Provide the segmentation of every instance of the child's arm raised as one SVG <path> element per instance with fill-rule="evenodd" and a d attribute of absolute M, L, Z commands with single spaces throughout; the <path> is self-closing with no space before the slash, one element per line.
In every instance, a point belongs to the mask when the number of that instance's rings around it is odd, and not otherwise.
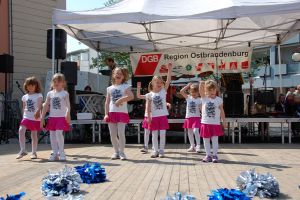
<path fill-rule="evenodd" d="M 171 82 L 172 69 L 172 65 L 170 62 L 168 65 L 168 70 L 167 79 L 165 85 L 165 90 L 167 91 Z"/>
<path fill-rule="evenodd" d="M 203 98 L 205 97 L 205 90 L 204 85 L 205 87 L 205 82 L 204 81 L 200 81 L 199 84 L 199 89 L 200 97 Z"/>
<path fill-rule="evenodd" d="M 137 98 L 140 99 L 146 99 L 146 96 L 145 95 L 141 95 L 140 93 L 141 87 L 141 82 L 137 82 Z"/>
<path fill-rule="evenodd" d="M 180 93 L 185 99 L 189 96 L 186 94 L 186 92 L 190 87 L 192 84 L 193 83 L 188 83 L 187 85 L 180 90 Z"/>

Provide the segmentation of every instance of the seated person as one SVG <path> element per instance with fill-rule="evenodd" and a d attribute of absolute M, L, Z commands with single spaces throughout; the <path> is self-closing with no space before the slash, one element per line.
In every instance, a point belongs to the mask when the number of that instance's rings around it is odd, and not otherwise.
<path fill-rule="evenodd" d="M 278 101 L 275 105 L 275 111 L 280 115 L 284 115 L 285 113 L 285 96 L 284 94 L 280 94 L 278 98 Z"/>

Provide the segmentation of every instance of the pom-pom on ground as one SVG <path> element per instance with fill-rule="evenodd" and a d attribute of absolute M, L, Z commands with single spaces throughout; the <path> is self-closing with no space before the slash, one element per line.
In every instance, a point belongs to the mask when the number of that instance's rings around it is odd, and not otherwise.
<path fill-rule="evenodd" d="M 247 197 L 246 194 L 245 194 L 239 190 L 234 189 L 220 188 L 222 189 L 213 190 L 211 194 L 209 196 L 209 200 L 251 200 L 251 198 Z"/>
<path fill-rule="evenodd" d="M 14 195 L 7 195 L 6 198 L 2 197 L 0 197 L 0 200 L 21 200 L 22 197 L 25 196 L 25 192 L 21 192 L 21 193 Z"/>
<path fill-rule="evenodd" d="M 42 181 L 42 185 L 41 187 L 42 193 L 43 195 L 48 197 L 53 196 L 64 196 L 73 193 L 79 192 L 80 190 L 80 183 L 82 183 L 82 181 L 79 174 L 78 174 L 74 168 L 72 168 L 65 166 L 61 171 L 57 172 L 49 172 L 49 175 L 45 176 Z"/>
<path fill-rule="evenodd" d="M 239 188 L 241 190 L 248 196 L 253 197 L 257 195 L 261 198 L 271 198 L 278 197 L 280 193 L 279 186 L 279 185 L 276 179 L 271 173 L 263 174 L 256 173 L 254 169 L 251 170 L 248 170 L 243 172 L 238 176 L 236 181 Z"/>
<path fill-rule="evenodd" d="M 91 184 L 105 182 L 106 180 L 106 175 L 105 170 L 100 163 L 86 163 L 82 166 L 77 166 L 75 167 L 76 171 L 80 174 L 81 180 L 82 178 L 83 183 Z"/>

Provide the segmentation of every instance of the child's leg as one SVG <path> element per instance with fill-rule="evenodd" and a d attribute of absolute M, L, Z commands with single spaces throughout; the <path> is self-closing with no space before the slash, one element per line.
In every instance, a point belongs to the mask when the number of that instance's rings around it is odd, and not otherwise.
<path fill-rule="evenodd" d="M 146 129 L 144 129 L 144 146 L 147 150 L 148 149 L 149 139 L 150 134 L 150 130 Z"/>
<path fill-rule="evenodd" d="M 58 153 L 58 144 L 56 136 L 56 131 L 50 131 L 50 140 L 51 146 L 53 153 L 53 154 L 57 155 Z"/>
<path fill-rule="evenodd" d="M 215 156 L 217 156 L 218 148 L 218 136 L 214 136 L 210 139 L 212 140 L 213 154 Z"/>
<path fill-rule="evenodd" d="M 164 154 L 165 145 L 166 141 L 166 130 L 160 130 L 160 134 L 159 132 L 160 136 L 160 154 Z"/>
<path fill-rule="evenodd" d="M 199 128 L 195 128 L 194 127 L 193 132 L 195 136 L 196 142 L 197 147 L 200 148 L 200 143 L 201 145 L 200 139 Z"/>
<path fill-rule="evenodd" d="M 19 143 L 21 152 L 25 152 L 26 148 L 25 147 L 25 142 L 26 138 L 25 140 L 26 127 L 22 126 L 20 126 L 19 129 Z"/>
<path fill-rule="evenodd" d="M 32 153 L 36 153 L 37 149 L 38 141 L 37 131 L 31 131 L 31 137 L 32 149 Z"/>
<path fill-rule="evenodd" d="M 124 153 L 125 146 L 126 142 L 125 131 L 125 125 L 127 124 L 123 123 L 117 123 L 117 130 L 119 142 L 119 151 L 122 153 Z"/>
<path fill-rule="evenodd" d="M 195 148 L 193 147 L 195 147 L 194 138 L 193 134 L 194 136 L 193 129 L 190 128 L 186 130 L 188 130 L 188 136 L 191 147 Z"/>
<path fill-rule="evenodd" d="M 206 156 L 211 156 L 211 149 L 210 142 L 210 138 L 203 138 L 204 146 L 206 154 Z"/>
<path fill-rule="evenodd" d="M 109 130 L 110 132 L 111 142 L 115 151 L 115 153 L 119 153 L 119 150 L 118 137 L 117 138 L 118 133 L 117 124 L 115 123 L 108 123 Z"/>
<path fill-rule="evenodd" d="M 158 131 L 156 130 L 154 131 L 152 131 L 152 141 L 153 147 L 155 152 L 158 152 L 159 151 L 158 146 Z"/>
<path fill-rule="evenodd" d="M 65 152 L 64 154 L 64 141 L 63 130 L 56 130 L 56 138 L 58 146 L 58 148 L 60 156 L 64 156 Z"/>

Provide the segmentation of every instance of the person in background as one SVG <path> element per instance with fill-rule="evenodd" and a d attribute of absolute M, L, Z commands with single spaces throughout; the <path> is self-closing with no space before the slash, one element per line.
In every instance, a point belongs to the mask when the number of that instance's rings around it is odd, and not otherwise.
<path fill-rule="evenodd" d="M 291 93 L 286 97 L 285 106 L 285 112 L 286 116 L 291 117 L 295 117 L 296 112 L 294 111 L 296 111 L 295 96 L 293 93 Z M 293 134 L 295 134 L 296 130 L 295 124 L 296 125 L 293 121 L 291 124 L 291 129 Z"/>
<path fill-rule="evenodd" d="M 92 90 L 91 86 L 87 85 L 86 87 L 85 85 L 84 91 L 89 92 L 93 91 Z"/>
<path fill-rule="evenodd" d="M 106 58 L 105 62 L 107 66 L 108 66 L 110 71 L 112 72 L 116 67 L 116 63 L 115 63 L 113 58 L 109 57 L 107 58 Z"/>
<path fill-rule="evenodd" d="M 295 117 L 300 118 L 300 95 L 295 95 Z M 295 122 L 294 125 L 294 133 L 295 135 L 299 135 L 300 131 L 300 122 Z"/>
<path fill-rule="evenodd" d="M 284 115 L 285 113 L 285 96 L 284 94 L 280 94 L 278 98 L 278 101 L 275 105 L 275 111 L 280 115 Z"/>
<path fill-rule="evenodd" d="M 297 85 L 296 89 L 294 93 L 296 95 L 300 95 L 300 85 Z"/>
<path fill-rule="evenodd" d="M 295 87 L 290 87 L 288 92 L 286 94 L 285 98 L 287 98 L 290 94 L 294 94 L 296 90 L 295 91 Z"/>

